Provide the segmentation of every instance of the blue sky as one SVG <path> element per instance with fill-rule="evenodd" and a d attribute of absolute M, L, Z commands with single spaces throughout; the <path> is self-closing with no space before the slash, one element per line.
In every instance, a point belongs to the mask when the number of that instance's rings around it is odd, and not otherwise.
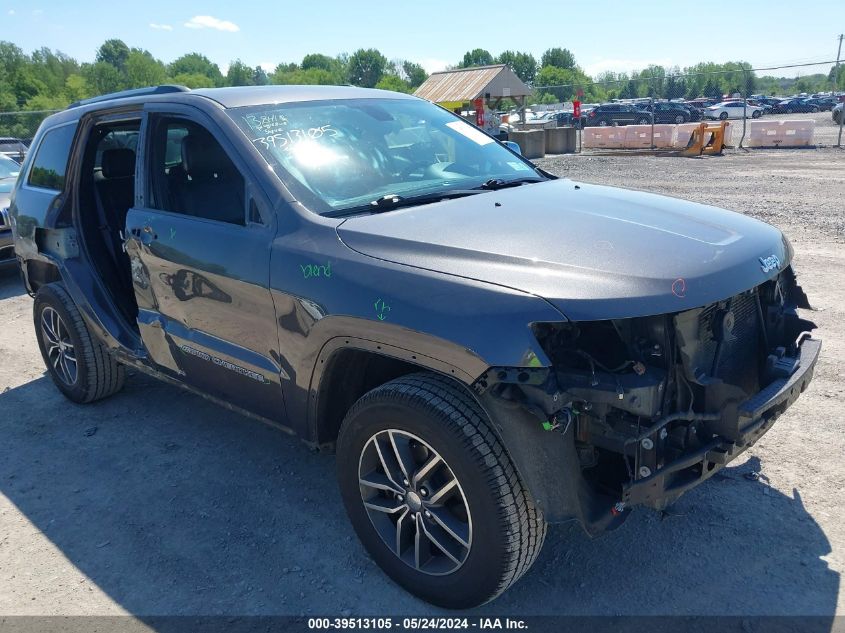
<path fill-rule="evenodd" d="M 0 39 L 11 40 L 27 51 L 43 46 L 62 51 L 82 61 L 92 61 L 97 46 L 107 38 L 118 37 L 131 46 L 143 47 L 167 63 L 185 52 L 201 52 L 225 69 L 233 58 L 272 69 L 279 62 L 299 61 L 309 51 L 332 55 L 375 46 L 390 59 L 401 58 L 421 62 L 430 72 L 457 62 L 468 48 L 483 47 L 495 54 L 504 49 L 527 50 L 537 56 L 553 45 L 569 48 L 587 73 L 640 69 L 651 63 L 682 66 L 701 61 L 747 60 L 755 67 L 835 59 L 838 34 L 845 30 L 845 2 L 841 0 L 754 0 L 697 2 L 670 0 L 635 1 L 595 0 L 568 2 L 517 0 L 480 2 L 325 0 L 268 3 L 213 0 L 188 1 L 170 0 L 98 1 L 0 0 Z M 829 70 L 817 67 L 775 73 L 789 76 Z M 699 9 L 718 6 L 723 10 Z"/>

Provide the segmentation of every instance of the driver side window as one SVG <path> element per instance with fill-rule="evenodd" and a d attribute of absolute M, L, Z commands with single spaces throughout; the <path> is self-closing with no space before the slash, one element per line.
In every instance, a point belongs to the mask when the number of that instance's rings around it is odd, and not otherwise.
<path fill-rule="evenodd" d="M 194 122 L 178 118 L 163 118 L 155 121 L 152 142 L 151 160 L 152 164 L 151 177 L 152 208 L 232 224 L 244 225 L 246 215 L 244 178 L 221 145 L 208 130 Z"/>

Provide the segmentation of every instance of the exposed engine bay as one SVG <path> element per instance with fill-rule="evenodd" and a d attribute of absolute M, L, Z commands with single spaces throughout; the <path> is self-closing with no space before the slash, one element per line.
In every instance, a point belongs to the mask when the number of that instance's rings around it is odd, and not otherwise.
<path fill-rule="evenodd" d="M 492 370 L 479 380 L 481 388 L 534 409 L 548 431 L 572 433 L 582 474 L 595 491 L 617 500 L 616 512 L 639 503 L 662 509 L 687 490 L 700 483 L 756 441 L 808 385 L 821 342 L 809 336 L 814 324 L 799 317 L 796 309 L 811 307 L 791 268 L 786 268 L 779 276 L 745 292 L 707 306 L 670 314 L 618 320 L 534 324 L 534 332 L 552 364 L 552 369 Z"/>

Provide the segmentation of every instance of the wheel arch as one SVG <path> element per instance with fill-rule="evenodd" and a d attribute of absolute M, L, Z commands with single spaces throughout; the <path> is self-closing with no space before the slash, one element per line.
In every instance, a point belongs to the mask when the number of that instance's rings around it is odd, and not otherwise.
<path fill-rule="evenodd" d="M 342 422 L 347 412 L 357 400 L 367 392 L 400 376 L 423 371 L 429 371 L 451 378 L 470 392 L 469 386 L 487 369 L 477 357 L 473 358 L 476 370 L 459 366 L 429 355 L 385 342 L 350 336 L 337 336 L 326 342 L 317 357 L 309 391 L 308 412 L 308 431 L 310 443 L 326 449 L 333 449 Z"/>
<path fill-rule="evenodd" d="M 62 277 L 58 267 L 55 263 L 49 260 L 27 259 L 21 262 L 20 270 L 24 278 L 25 287 L 30 295 L 34 296 L 40 287 L 50 283 L 62 281 Z"/>

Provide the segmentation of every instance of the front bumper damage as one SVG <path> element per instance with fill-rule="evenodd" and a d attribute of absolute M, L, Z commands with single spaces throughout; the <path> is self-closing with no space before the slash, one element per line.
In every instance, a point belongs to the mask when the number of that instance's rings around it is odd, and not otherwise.
<path fill-rule="evenodd" d="M 751 446 L 771 428 L 777 419 L 805 390 L 812 379 L 814 370 L 821 348 L 821 340 L 808 338 L 801 342 L 799 350 L 799 366 L 791 376 L 779 379 L 739 405 L 737 409 L 737 424 L 738 434 L 735 440 L 718 437 L 707 442 L 704 446 L 661 467 L 649 475 L 625 485 L 621 501 L 627 505 L 654 504 L 665 499 L 674 499 L 709 478 Z"/>
<path fill-rule="evenodd" d="M 811 307 L 789 267 L 778 276 L 753 289 L 710 305 L 673 314 L 603 322 L 544 324 L 534 330 L 550 361 L 548 367 L 490 368 L 473 386 L 536 502 L 551 523 L 577 519 L 591 536 L 618 526 L 637 504 L 661 509 L 720 470 L 757 441 L 810 384 L 822 344 L 809 333 L 816 325 L 798 316 L 797 308 Z"/>

